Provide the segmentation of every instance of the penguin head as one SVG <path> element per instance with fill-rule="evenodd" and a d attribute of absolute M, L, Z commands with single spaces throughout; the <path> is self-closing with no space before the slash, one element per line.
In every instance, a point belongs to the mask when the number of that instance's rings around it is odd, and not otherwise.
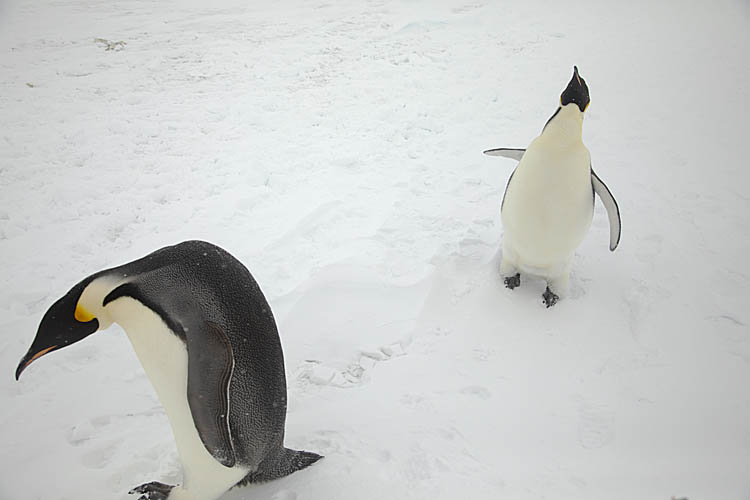
<path fill-rule="evenodd" d="M 48 353 L 73 344 L 96 332 L 100 326 L 99 321 L 89 312 L 79 305 L 79 300 L 88 280 L 78 284 L 65 295 L 54 303 L 46 312 L 40 324 L 35 338 L 27 353 L 21 360 L 17 368 L 15 376 L 17 381 L 22 372 L 35 360 Z"/>
<path fill-rule="evenodd" d="M 589 91 L 585 80 L 579 75 L 577 67 L 574 65 L 574 73 L 568 85 L 561 95 L 560 102 L 562 107 L 572 103 L 576 104 L 582 113 L 586 110 L 590 102 Z"/>

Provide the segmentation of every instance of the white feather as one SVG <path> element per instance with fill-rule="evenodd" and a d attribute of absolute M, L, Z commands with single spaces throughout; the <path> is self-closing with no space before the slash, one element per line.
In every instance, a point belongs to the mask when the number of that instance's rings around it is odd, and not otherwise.
<path fill-rule="evenodd" d="M 567 285 L 567 276 L 575 250 L 583 239 L 590 226 L 593 215 L 593 197 L 590 168 L 590 154 L 581 140 L 582 115 L 574 104 L 564 107 L 527 149 L 522 158 L 508 185 L 502 207 L 502 219 L 504 231 L 503 256 L 505 272 L 510 272 L 514 268 L 523 272 L 537 275 L 557 284 L 563 294 Z"/>
<path fill-rule="evenodd" d="M 165 410 L 172 429 L 183 469 L 183 484 L 174 488 L 169 496 L 169 500 L 215 500 L 248 474 L 249 470 L 240 466 L 228 468 L 213 458 L 204 445 L 195 426 L 187 397 L 188 352 L 185 345 L 168 327 L 160 316 L 133 298 L 121 297 L 111 302 L 104 307 L 100 306 L 105 295 L 124 280 L 114 280 L 110 278 L 101 278 L 91 283 L 83 293 L 79 303 L 107 324 L 113 321 L 119 324 L 126 333 L 146 374 L 151 382 Z"/>

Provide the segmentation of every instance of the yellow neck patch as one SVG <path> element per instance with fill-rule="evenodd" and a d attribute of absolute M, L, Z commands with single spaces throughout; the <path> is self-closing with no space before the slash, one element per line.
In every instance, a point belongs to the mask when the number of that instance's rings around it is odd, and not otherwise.
<path fill-rule="evenodd" d="M 92 321 L 96 317 L 90 313 L 86 310 L 78 303 L 75 310 L 74 316 L 77 321 L 84 323 Z"/>

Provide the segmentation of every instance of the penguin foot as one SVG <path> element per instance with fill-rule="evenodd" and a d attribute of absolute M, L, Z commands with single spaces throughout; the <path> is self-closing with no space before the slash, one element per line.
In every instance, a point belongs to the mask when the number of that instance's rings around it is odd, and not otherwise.
<path fill-rule="evenodd" d="M 503 281 L 505 285 L 508 289 L 512 290 L 517 287 L 520 286 L 520 273 L 517 273 L 513 276 L 505 277 Z"/>
<path fill-rule="evenodd" d="M 559 296 L 550 290 L 549 286 L 547 286 L 545 291 L 542 296 L 543 298 L 543 302 L 546 306 L 548 308 L 556 304 L 559 298 Z"/>
<path fill-rule="evenodd" d="M 132 494 L 141 494 L 143 495 L 137 499 L 140 500 L 166 500 L 174 486 L 161 483 L 159 482 L 153 481 L 148 483 L 143 484 L 132 489 L 127 493 Z"/>

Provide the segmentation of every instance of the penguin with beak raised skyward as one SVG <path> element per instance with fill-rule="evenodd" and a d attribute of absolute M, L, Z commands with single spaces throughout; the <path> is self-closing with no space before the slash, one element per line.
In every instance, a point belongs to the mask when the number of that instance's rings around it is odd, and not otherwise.
<path fill-rule="evenodd" d="M 126 333 L 165 410 L 172 428 L 183 471 L 183 482 L 178 487 L 151 481 L 130 491 L 139 496 L 139 500 L 214 500 L 236 485 L 272 480 L 304 468 L 322 458 L 314 453 L 284 448 L 284 438 L 287 398 L 283 353 L 273 314 L 260 288 L 246 267 L 223 249 L 203 241 L 187 241 L 176 245 L 163 248 L 135 261 L 93 274 L 80 282 L 52 305 L 44 316 L 31 347 L 18 365 L 16 379 L 35 359 L 75 343 L 117 322 Z"/>
<path fill-rule="evenodd" d="M 548 284 L 542 297 L 544 304 L 550 308 L 567 292 L 571 265 L 576 248 L 580 245 L 592 222 L 595 194 L 599 196 L 607 210 L 610 227 L 610 250 L 615 251 L 620 239 L 621 225 L 618 205 L 608 188 L 593 171 L 589 151 L 582 141 L 582 128 L 584 113 L 590 102 L 587 84 L 574 66 L 574 73 L 568 85 L 561 95 L 559 107 L 547 122 L 541 133 L 526 149 L 498 148 L 485 151 L 488 155 L 506 157 L 520 161 L 507 184 L 501 207 L 501 217 L 504 230 L 500 271 L 507 288 L 512 289 L 520 285 L 522 272 L 544 278 Z"/>

